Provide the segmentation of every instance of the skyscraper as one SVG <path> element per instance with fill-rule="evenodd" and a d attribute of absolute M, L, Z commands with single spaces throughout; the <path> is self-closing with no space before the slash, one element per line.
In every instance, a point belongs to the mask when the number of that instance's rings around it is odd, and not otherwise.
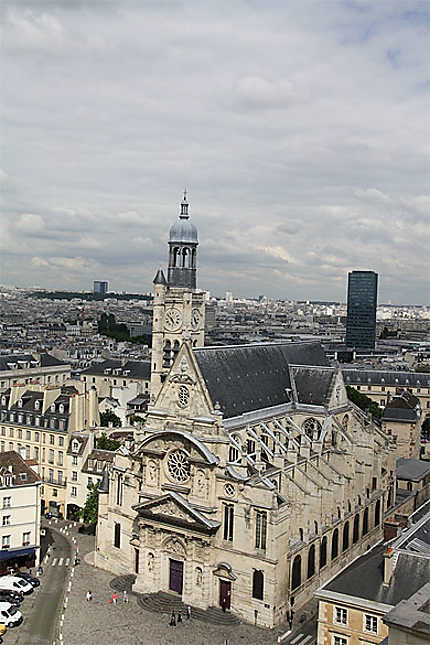
<path fill-rule="evenodd" d="M 376 318 L 378 274 L 372 271 L 352 271 L 348 275 L 347 315 L 346 334 L 346 344 L 348 348 L 365 349 L 374 349 L 376 337 Z"/>
<path fill-rule="evenodd" d="M 93 286 L 93 291 L 94 295 L 102 296 L 106 294 L 108 290 L 108 282 L 106 281 L 94 281 Z"/>

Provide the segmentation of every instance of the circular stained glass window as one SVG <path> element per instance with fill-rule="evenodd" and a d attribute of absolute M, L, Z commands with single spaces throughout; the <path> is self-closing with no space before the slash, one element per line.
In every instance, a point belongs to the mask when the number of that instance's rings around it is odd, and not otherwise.
<path fill-rule="evenodd" d="M 179 387 L 178 394 L 178 405 L 182 408 L 186 407 L 188 405 L 190 398 L 190 392 L 189 390 L 186 386 L 182 385 Z"/>
<path fill-rule="evenodd" d="M 190 476 L 190 466 L 187 454 L 182 450 L 175 450 L 169 454 L 167 461 L 167 467 L 169 475 L 174 481 L 180 482 L 184 482 L 188 480 Z"/>
<path fill-rule="evenodd" d="M 235 493 L 235 489 L 233 485 L 229 483 L 227 483 L 224 488 L 225 494 L 230 497 L 234 496 Z"/>

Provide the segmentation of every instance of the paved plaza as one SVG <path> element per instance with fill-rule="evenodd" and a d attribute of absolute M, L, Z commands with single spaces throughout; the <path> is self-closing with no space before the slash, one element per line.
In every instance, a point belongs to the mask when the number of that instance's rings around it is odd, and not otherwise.
<path fill-rule="evenodd" d="M 86 562 L 84 555 L 88 560 L 94 547 L 94 537 L 79 535 L 74 527 L 68 535 L 77 539 L 81 563 L 75 567 L 65 612 L 62 633 L 64 645 L 225 645 L 226 640 L 232 645 L 271 645 L 277 643 L 277 638 L 282 629 L 270 631 L 245 624 L 235 625 L 216 625 L 192 618 L 174 627 L 169 626 L 169 613 L 162 614 L 144 610 L 137 602 L 137 596 L 129 594 L 129 603 L 124 603 L 120 591 L 118 605 L 109 603 L 113 590 L 110 584 L 114 578 L 112 574 L 95 568 Z M 86 594 L 90 589 L 94 598 L 90 601 L 86 601 Z M 284 641 L 287 645 L 292 636 Z"/>

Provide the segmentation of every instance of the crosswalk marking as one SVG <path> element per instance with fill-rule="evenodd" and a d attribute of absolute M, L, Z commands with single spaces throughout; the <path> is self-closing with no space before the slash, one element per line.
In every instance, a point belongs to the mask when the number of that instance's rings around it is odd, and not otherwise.
<path fill-rule="evenodd" d="M 55 566 L 57 562 L 57 558 L 54 558 L 53 562 L 52 563 L 52 567 L 53 567 Z"/>
<path fill-rule="evenodd" d="M 293 638 L 295 639 L 291 641 L 290 645 L 294 645 L 305 635 L 302 633 L 300 633 L 297 637 Z"/>
<path fill-rule="evenodd" d="M 69 566 L 70 562 L 70 558 L 67 558 L 65 564 L 65 566 Z"/>
<path fill-rule="evenodd" d="M 62 566 L 63 562 L 64 559 L 62 558 L 61 557 L 58 563 L 58 566 Z"/>
<path fill-rule="evenodd" d="M 312 638 L 312 635 L 308 635 L 304 640 L 300 641 L 300 644 L 298 645 L 304 645 L 309 642 Z"/>

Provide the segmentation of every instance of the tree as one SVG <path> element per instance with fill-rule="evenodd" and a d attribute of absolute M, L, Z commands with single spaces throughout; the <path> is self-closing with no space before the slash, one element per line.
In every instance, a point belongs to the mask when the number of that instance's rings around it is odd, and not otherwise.
<path fill-rule="evenodd" d="M 111 439 L 107 436 L 105 432 L 96 440 L 96 448 L 104 450 L 113 451 L 117 450 L 121 445 L 119 441 Z"/>
<path fill-rule="evenodd" d="M 98 490 L 100 482 L 95 483 L 97 484 L 92 483 L 88 484 L 88 493 L 85 505 L 79 512 L 80 517 L 83 518 L 84 522 L 88 524 L 96 524 L 98 517 Z"/>
<path fill-rule="evenodd" d="M 373 418 L 380 419 L 382 415 L 382 412 L 377 403 L 351 386 L 346 386 L 347 393 L 348 399 L 358 406 L 361 409 L 366 412 L 370 412 Z"/>
<path fill-rule="evenodd" d="M 145 418 L 136 414 L 133 414 L 128 418 L 130 425 L 134 426 L 135 424 L 139 426 L 139 424 L 142 424 L 145 420 Z"/>
<path fill-rule="evenodd" d="M 100 413 L 100 425 L 104 427 L 110 427 L 110 423 L 114 427 L 121 427 L 121 419 L 111 410 L 107 410 L 107 411 Z"/>

